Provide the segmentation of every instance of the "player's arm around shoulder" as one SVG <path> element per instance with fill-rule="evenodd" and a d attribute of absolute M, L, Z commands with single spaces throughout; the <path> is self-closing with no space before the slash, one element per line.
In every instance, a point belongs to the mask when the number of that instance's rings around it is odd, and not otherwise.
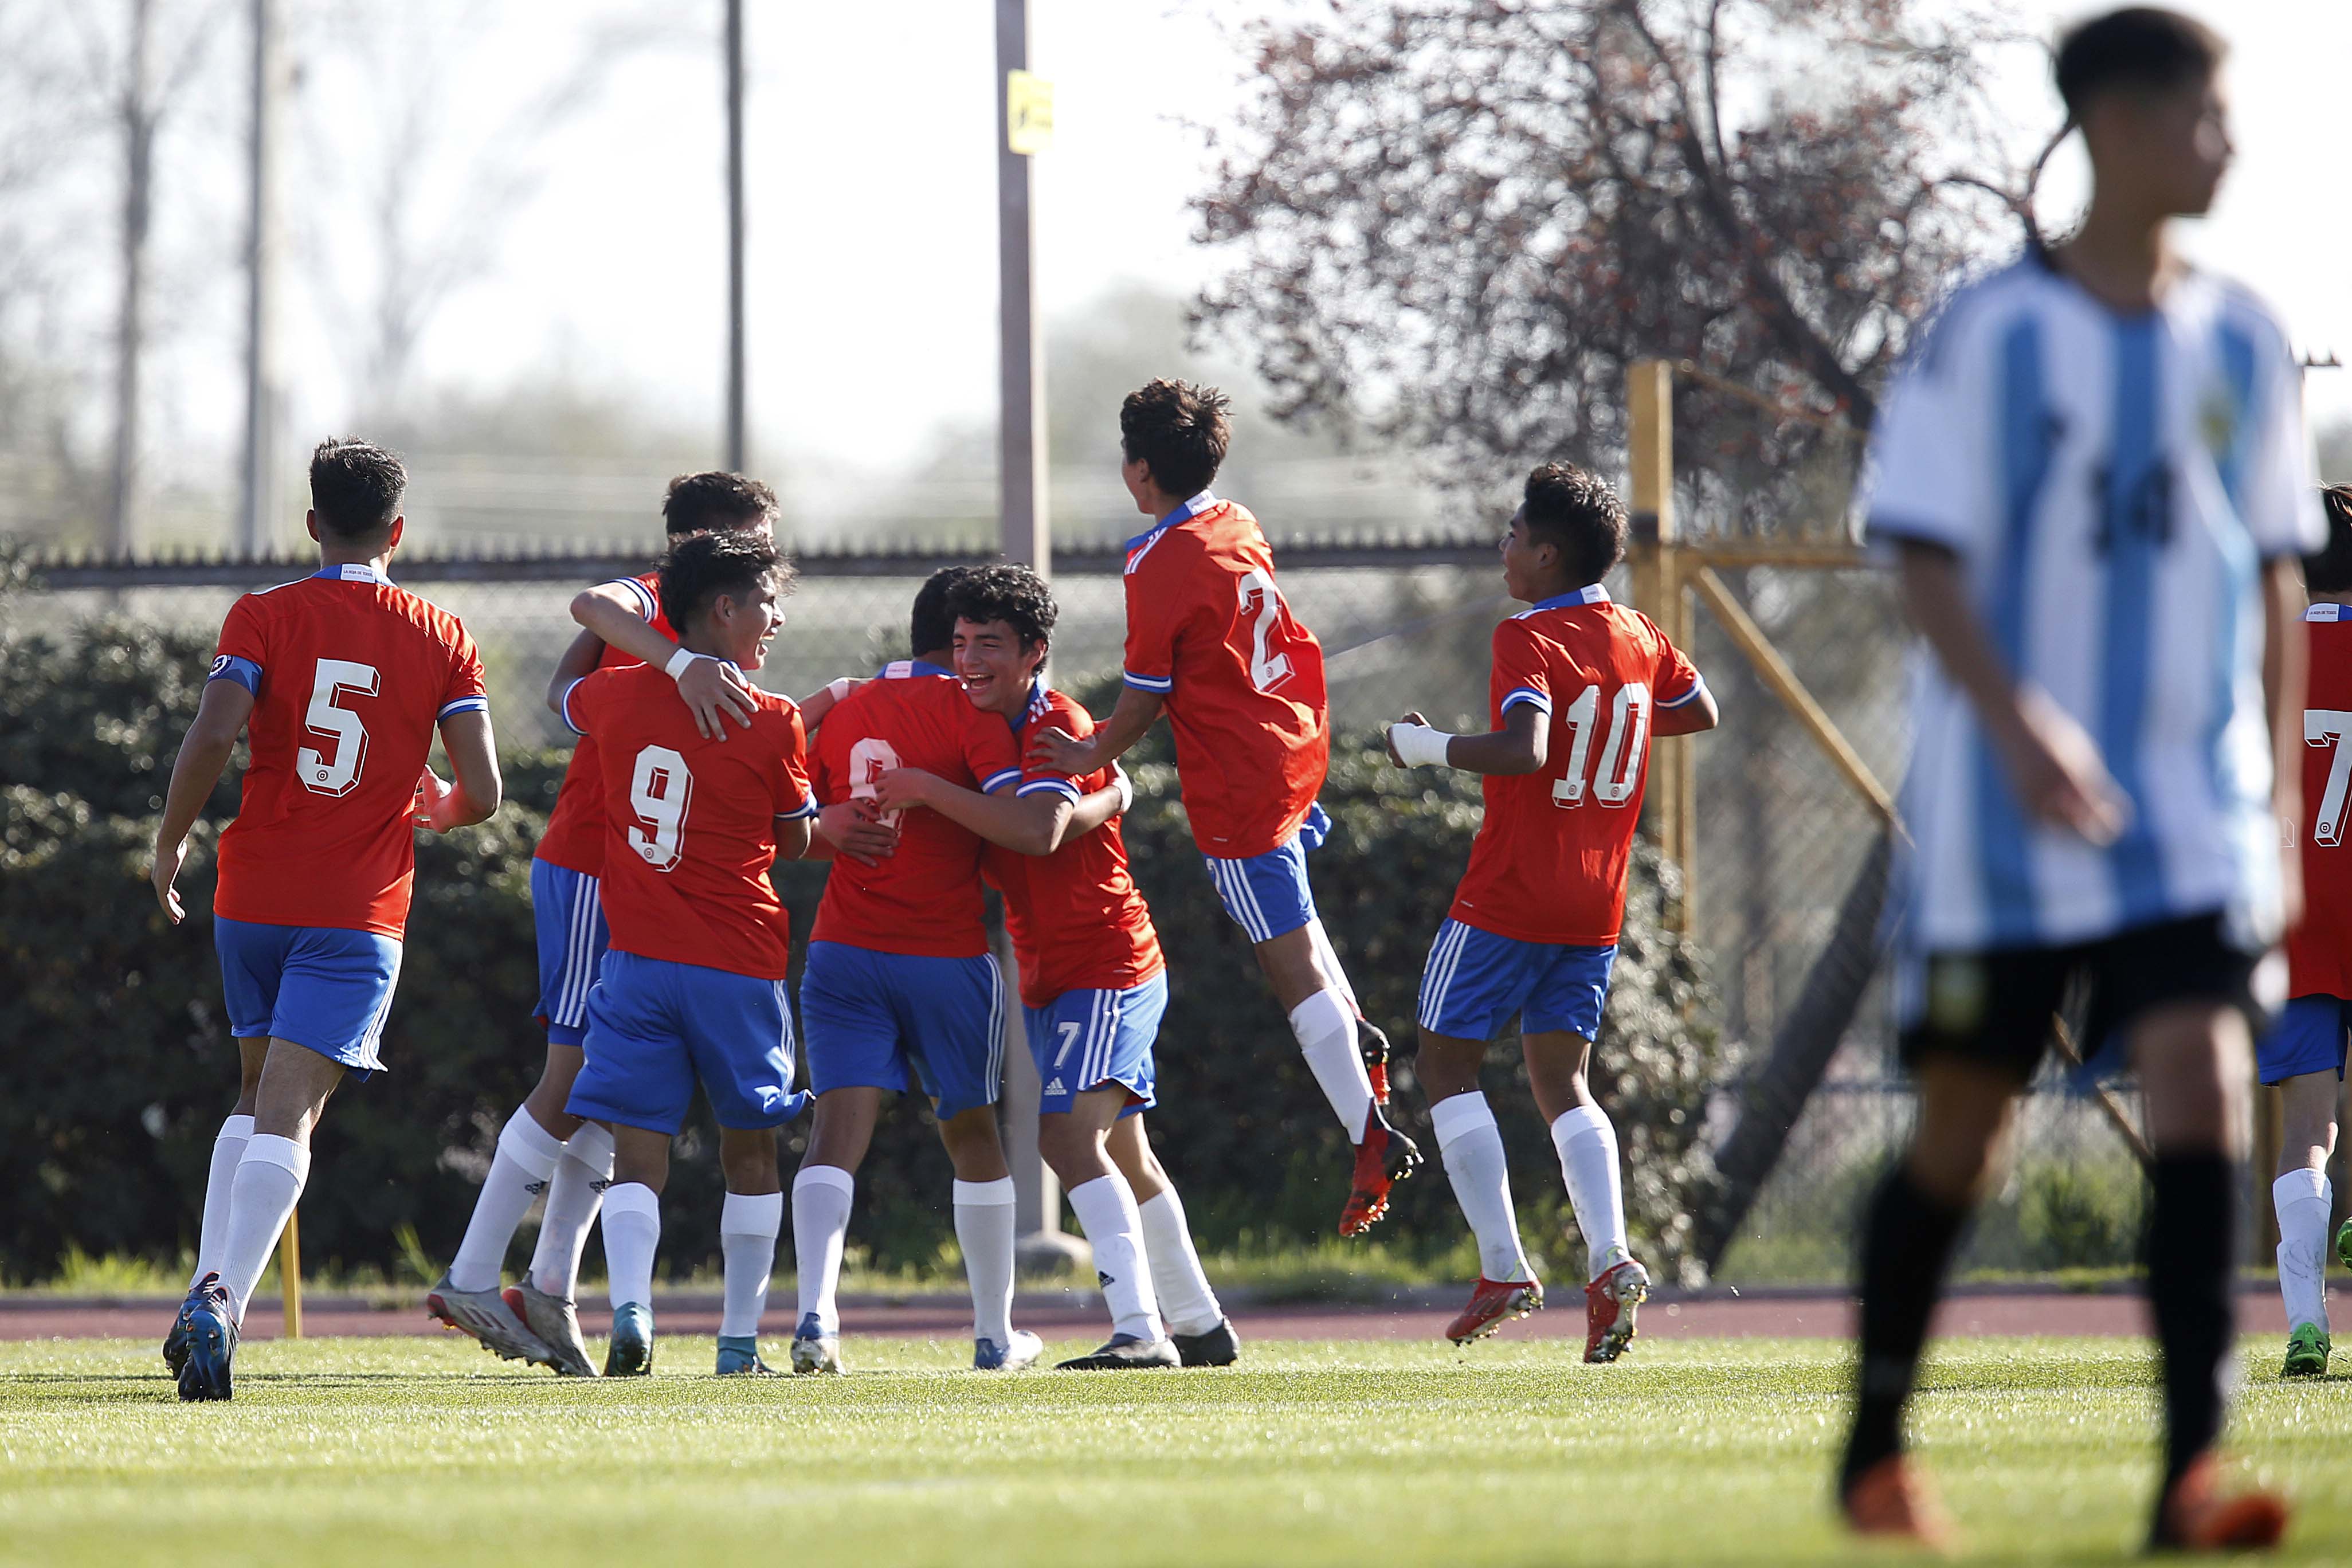
<path fill-rule="evenodd" d="M 669 674 L 677 684 L 680 697 L 694 715 L 698 731 L 709 739 L 725 739 L 728 718 L 748 729 L 755 710 L 750 680 L 730 662 L 689 653 L 652 623 L 659 609 L 651 591 L 636 579 L 624 578 L 591 586 L 576 595 L 570 607 L 574 620 L 601 642 Z"/>

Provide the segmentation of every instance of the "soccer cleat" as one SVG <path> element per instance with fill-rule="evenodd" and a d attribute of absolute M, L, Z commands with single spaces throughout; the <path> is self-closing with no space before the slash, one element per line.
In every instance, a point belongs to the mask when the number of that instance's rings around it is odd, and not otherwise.
<path fill-rule="evenodd" d="M 1179 1352 L 1181 1365 L 1188 1367 L 1217 1367 L 1232 1365 L 1238 1360 L 1240 1347 L 1238 1335 L 1229 1319 L 1222 1319 L 1215 1327 L 1199 1334 L 1171 1333 L 1170 1340 Z"/>
<path fill-rule="evenodd" d="M 1469 1302 L 1445 1331 L 1445 1338 L 1461 1346 L 1493 1333 L 1505 1321 L 1526 1317 L 1544 1305 L 1541 1285 L 1537 1279 L 1497 1281 L 1480 1277 Z"/>
<path fill-rule="evenodd" d="M 2320 1377 L 2327 1373 L 2331 1353 L 2331 1343 L 2326 1331 L 2315 1324 L 2300 1324 L 2291 1331 L 2281 1374 L 2283 1378 Z"/>
<path fill-rule="evenodd" d="M 718 1342 L 715 1374 L 721 1376 L 771 1376 L 782 1375 L 763 1363 L 759 1354 L 756 1334 L 738 1337 L 721 1336 Z"/>
<path fill-rule="evenodd" d="M 1383 1031 L 1360 1016 L 1356 1021 L 1356 1037 L 1359 1049 L 1364 1060 L 1375 1103 L 1382 1108 L 1390 1104 L 1391 1091 L 1388 1067 L 1391 1046 Z"/>
<path fill-rule="evenodd" d="M 162 1346 L 162 1354 L 171 1373 L 176 1378 L 188 1359 L 187 1303 L 175 1312 L 172 1325 Z"/>
<path fill-rule="evenodd" d="M 1845 1489 L 1840 1503 L 1849 1528 L 1858 1535 L 1910 1541 L 1939 1552 L 1952 1550 L 1955 1531 L 1932 1489 L 1899 1453 L 1880 1461 L 1863 1472 Z"/>
<path fill-rule="evenodd" d="M 550 1353 L 541 1363 L 562 1376 L 596 1377 L 597 1372 L 589 1356 L 581 1331 L 574 1300 L 544 1293 L 527 1280 L 502 1292 L 506 1306 L 543 1342 Z"/>
<path fill-rule="evenodd" d="M 1650 1280 L 1643 1266 L 1629 1258 L 1613 1265 L 1587 1286 L 1588 1339 L 1583 1359 L 1588 1363 L 1610 1363 L 1619 1358 L 1637 1334 L 1636 1311 L 1648 1294 Z"/>
<path fill-rule="evenodd" d="M 1365 1233 L 1387 1213 L 1391 1187 L 1422 1162 L 1420 1152 L 1412 1141 L 1391 1128 L 1377 1104 L 1369 1109 L 1364 1137 L 1356 1149 L 1351 1191 L 1338 1226 L 1340 1236 L 1352 1237 Z"/>
<path fill-rule="evenodd" d="M 529 1326 L 498 1289 L 467 1292 L 454 1289 L 446 1272 L 425 1297 L 428 1316 L 475 1338 L 488 1351 L 504 1359 L 551 1364 L 555 1353 Z"/>
<path fill-rule="evenodd" d="M 1060 1362 L 1055 1370 L 1090 1371 L 1175 1368 L 1183 1364 L 1180 1352 L 1171 1340 L 1164 1337 L 1151 1342 L 1131 1334 L 1117 1334 L 1093 1352 Z"/>
<path fill-rule="evenodd" d="M 1034 1365 L 1043 1353 L 1043 1342 L 1036 1334 L 1026 1331 L 1013 1330 L 1009 1345 L 983 1337 L 975 1338 L 974 1370 L 1009 1372 L 1024 1370 Z"/>
<path fill-rule="evenodd" d="M 2150 1542 L 2151 1550 L 2213 1551 L 2273 1548 L 2282 1540 L 2290 1512 L 2283 1498 L 2259 1490 L 2225 1497 L 2216 1495 L 2218 1464 L 2209 1452 L 2195 1459 L 2160 1499 Z"/>
<path fill-rule="evenodd" d="M 604 1373 L 605 1377 L 650 1375 L 654 1362 L 654 1319 L 649 1308 L 643 1304 L 631 1302 L 615 1309 Z"/>
<path fill-rule="evenodd" d="M 226 1401 L 233 1397 L 232 1364 L 238 1340 L 238 1326 L 230 1306 L 229 1294 L 215 1274 L 207 1274 L 191 1291 L 179 1316 L 184 1331 L 185 1359 L 175 1375 L 180 1397 L 185 1402 Z"/>
<path fill-rule="evenodd" d="M 2352 1268 L 2352 1218 L 2347 1218 L 2344 1225 L 2340 1227 L 2335 1238 L 2335 1247 L 2338 1259 L 2346 1268 Z"/>
<path fill-rule="evenodd" d="M 838 1335 L 824 1332 L 818 1315 L 812 1313 L 803 1316 L 791 1343 L 790 1361 L 794 1374 L 843 1374 L 846 1369 L 841 1354 Z"/>

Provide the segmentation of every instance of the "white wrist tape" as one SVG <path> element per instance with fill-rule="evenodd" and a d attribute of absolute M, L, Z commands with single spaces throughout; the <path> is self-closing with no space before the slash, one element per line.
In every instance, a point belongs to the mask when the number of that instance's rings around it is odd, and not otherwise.
<path fill-rule="evenodd" d="M 1119 815 L 1125 815 L 1132 806 L 1135 796 L 1134 787 L 1130 777 L 1115 763 L 1113 766 L 1112 786 L 1118 790 L 1119 798 Z"/>
<path fill-rule="evenodd" d="M 1399 722 L 1390 727 L 1391 745 L 1407 767 L 1427 765 L 1446 766 L 1448 748 L 1454 735 L 1423 725 Z"/>
<path fill-rule="evenodd" d="M 698 659 L 702 657 L 681 647 L 673 655 L 665 666 L 665 672 L 675 680 L 681 679 L 684 672 Z"/>
<path fill-rule="evenodd" d="M 825 689 L 835 703 L 847 698 L 853 689 L 853 683 L 851 678 L 837 678 L 827 684 Z"/>

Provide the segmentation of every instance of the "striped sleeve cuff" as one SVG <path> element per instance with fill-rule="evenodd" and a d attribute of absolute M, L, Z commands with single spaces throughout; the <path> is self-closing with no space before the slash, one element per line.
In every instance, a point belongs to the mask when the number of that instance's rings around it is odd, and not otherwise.
<path fill-rule="evenodd" d="M 1073 781 L 1057 777 L 1043 777 L 1030 780 L 1021 784 L 1015 794 L 1019 798 L 1043 793 L 1061 793 L 1074 801 L 1082 798 L 1080 791 Z"/>
<path fill-rule="evenodd" d="M 1677 709 L 1695 700 L 1707 690 L 1704 678 L 1695 679 L 1692 689 L 1677 698 L 1659 701 L 1658 706 L 1664 709 Z"/>
<path fill-rule="evenodd" d="M 649 623 L 656 619 L 659 610 L 658 601 L 644 584 L 633 577 L 612 579 L 606 585 L 621 588 L 630 595 L 641 618 Z"/>
<path fill-rule="evenodd" d="M 572 703 L 573 696 L 582 683 L 582 679 L 576 679 L 565 688 L 559 704 L 559 714 L 567 727 L 576 735 L 585 735 L 585 731 L 572 716 Z"/>
<path fill-rule="evenodd" d="M 1521 687 L 1513 689 L 1503 698 L 1499 711 L 1507 715 L 1514 706 L 1531 705 L 1540 712 L 1549 715 L 1553 711 L 1553 704 L 1547 694 L 1532 688 Z"/>
<path fill-rule="evenodd" d="M 206 679 L 228 679 L 243 687 L 257 699 L 262 673 L 261 667 L 254 661 L 236 656 L 221 655 L 215 658 Z"/>
<path fill-rule="evenodd" d="M 982 793 L 992 795 L 1020 780 L 1022 771 L 1017 768 L 1004 769 L 982 782 Z"/>
<path fill-rule="evenodd" d="M 1132 671 L 1123 671 L 1123 680 L 1127 686 L 1156 694 L 1164 694 L 1172 691 L 1173 677 L 1156 677 L 1141 675 Z"/>
<path fill-rule="evenodd" d="M 444 721 L 455 714 L 467 711 L 488 711 L 489 705 L 486 695 L 475 694 L 451 700 L 441 707 L 436 715 L 436 721 Z"/>
<path fill-rule="evenodd" d="M 792 811 L 776 814 L 777 820 L 792 820 L 814 819 L 819 814 L 819 806 L 812 795 L 804 797 L 800 806 Z"/>

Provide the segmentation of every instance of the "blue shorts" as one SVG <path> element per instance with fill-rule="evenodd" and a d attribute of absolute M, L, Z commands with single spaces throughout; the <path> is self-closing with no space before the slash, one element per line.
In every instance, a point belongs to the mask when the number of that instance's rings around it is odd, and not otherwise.
<path fill-rule="evenodd" d="M 544 1025 L 549 1042 L 578 1047 L 585 1037 L 588 996 L 608 947 L 608 928 L 600 905 L 600 879 L 535 858 L 530 865 L 530 888 L 537 939 L 541 993 L 534 1016 Z"/>
<path fill-rule="evenodd" d="M 1041 1079 L 1040 1110 L 1042 1114 L 1068 1113 L 1074 1095 L 1115 1083 L 1127 1089 L 1130 1100 L 1120 1116 L 1138 1113 L 1156 1104 L 1153 1047 L 1169 1000 L 1165 971 L 1127 990 L 1077 990 L 1063 993 L 1044 1008 L 1024 1008 L 1027 1041 Z"/>
<path fill-rule="evenodd" d="M 2346 1070 L 2347 1027 L 2352 1027 L 2352 1003 L 2325 994 L 2292 998 L 2271 1028 L 2259 1037 L 2256 1049 L 2259 1081 L 2267 1087 L 2296 1076 L 2333 1071 L 2341 1080 Z"/>
<path fill-rule="evenodd" d="M 1523 1034 L 1567 1030 L 1591 1040 L 1597 1034 L 1617 948 L 1528 942 L 1504 937 L 1447 919 L 1433 942 L 1421 986 L 1418 1022 L 1423 1031 L 1455 1038 L 1483 1042 L 1496 1037 L 1514 1013 L 1521 1015 Z"/>
<path fill-rule="evenodd" d="M 401 966 L 403 944 L 391 937 L 366 931 L 249 923 L 215 916 L 214 927 L 232 1035 L 239 1038 L 275 1037 L 310 1048 L 364 1075 L 383 1068 L 378 1048 Z"/>
<path fill-rule="evenodd" d="M 588 998 L 584 1063 L 565 1107 L 571 1114 L 671 1134 L 681 1129 L 698 1079 L 721 1127 L 740 1131 L 780 1127 L 800 1112 L 809 1097 L 793 1089 L 793 1034 L 784 982 L 613 951 Z"/>
<path fill-rule="evenodd" d="M 810 943 L 800 995 L 813 1085 L 818 1095 L 845 1087 L 872 1087 L 898 1092 L 919 1089 L 931 1100 L 941 1121 L 997 1101 L 1002 1079 L 1005 1024 L 1002 977 L 992 956 L 950 958 L 888 953 L 831 942 Z"/>
<path fill-rule="evenodd" d="M 1273 851 L 1244 858 L 1228 859 L 1203 857 L 1226 912 L 1243 928 L 1254 945 L 1306 927 L 1318 917 L 1307 874 L 1306 855 L 1322 845 L 1331 823 L 1320 805 L 1314 805 L 1293 837 Z"/>

